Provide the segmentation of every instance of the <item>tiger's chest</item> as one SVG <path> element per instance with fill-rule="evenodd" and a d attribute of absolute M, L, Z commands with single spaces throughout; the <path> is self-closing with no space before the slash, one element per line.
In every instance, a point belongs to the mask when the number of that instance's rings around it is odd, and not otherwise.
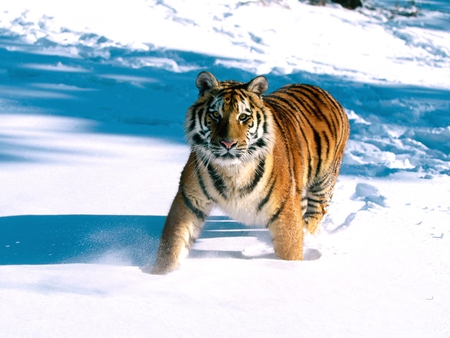
<path fill-rule="evenodd" d="M 235 166 L 214 168 L 214 166 L 204 168 L 203 173 L 203 183 L 207 194 L 215 203 L 219 207 L 229 216 L 247 225 L 266 225 L 268 218 L 268 213 L 267 208 L 261 206 L 262 199 L 263 201 L 265 188 L 270 177 L 271 162 L 264 160 L 244 166 Z"/>

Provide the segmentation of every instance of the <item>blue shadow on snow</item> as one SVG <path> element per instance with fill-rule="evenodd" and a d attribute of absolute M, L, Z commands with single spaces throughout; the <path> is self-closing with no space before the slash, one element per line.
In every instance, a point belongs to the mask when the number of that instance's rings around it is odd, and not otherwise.
<path fill-rule="evenodd" d="M 75 263 L 95 263 L 142 266 L 152 264 L 155 258 L 159 241 L 166 216 L 90 215 L 28 215 L 26 216 L 16 216 L 0 217 L 0 265 L 21 265 Z M 209 217 L 201 234 L 200 239 L 213 238 L 255 236 L 255 231 L 237 222 L 222 216 Z M 240 252 L 223 251 L 218 246 L 216 250 L 191 250 L 190 258 L 215 257 L 225 257 L 244 258 Z M 268 232 L 262 229 L 264 236 L 268 237 Z"/>
<path fill-rule="evenodd" d="M 131 51 L 126 49 L 110 48 L 104 51 L 110 56 L 106 59 L 97 56 L 85 46 L 77 45 L 83 58 L 74 58 L 58 55 L 43 55 L 40 51 L 51 42 L 38 40 L 33 46 L 22 42 L 17 38 L 0 36 L 0 103 L 0 113 L 49 115 L 89 120 L 93 122 L 83 132 L 158 138 L 169 142 L 184 143 L 183 126 L 186 109 L 196 100 L 198 92 L 195 86 L 195 78 L 200 71 L 208 70 L 214 73 L 219 80 L 232 79 L 246 82 L 253 78 L 254 74 L 235 68 L 228 68 L 217 63 L 218 59 L 214 57 L 195 53 L 172 50 Z M 363 138 L 364 142 L 374 144 L 380 151 L 401 154 L 409 151 L 403 146 L 397 149 L 395 145 L 378 142 L 379 131 L 384 134 L 383 124 L 405 127 L 413 132 L 403 136 L 419 143 L 413 146 L 412 157 L 425 144 L 430 150 L 430 158 L 448 161 L 450 140 L 429 140 L 428 134 L 422 135 L 420 128 L 444 128 L 450 126 L 450 90 L 414 86 L 359 82 L 341 76 L 303 72 L 281 75 L 275 71 L 266 75 L 269 81 L 269 92 L 289 83 L 310 83 L 326 89 L 346 108 L 352 110 L 370 124 L 353 124 L 350 139 L 357 140 Z M 50 147 L 46 149 L 23 148 L 28 146 L 3 134 L 0 125 L 0 162 L 29 162 L 34 157 L 24 158 L 16 155 L 15 149 L 32 154 L 37 151 L 53 151 Z M 162 67 L 148 66 L 131 67 L 128 63 L 144 61 L 148 58 L 170 59 L 174 62 Z M 365 169 L 354 166 L 343 168 L 342 174 L 355 174 L 374 171 L 368 164 Z M 376 176 L 387 176 L 392 170 L 381 164 L 376 170 Z"/>

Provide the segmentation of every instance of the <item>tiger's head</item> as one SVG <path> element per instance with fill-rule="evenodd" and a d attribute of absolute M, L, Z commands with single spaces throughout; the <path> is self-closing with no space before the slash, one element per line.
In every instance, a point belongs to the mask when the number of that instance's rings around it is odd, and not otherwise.
<path fill-rule="evenodd" d="M 199 91 L 199 99 L 188 109 L 185 128 L 188 141 L 193 149 L 203 160 L 221 165 L 235 165 L 252 161 L 262 156 L 270 151 L 274 143 L 272 113 L 264 104 L 262 96 L 268 89 L 268 82 L 264 76 L 259 76 L 247 83 L 232 81 L 225 81 L 219 82 L 210 72 L 202 72 L 197 76 L 196 84 Z"/>

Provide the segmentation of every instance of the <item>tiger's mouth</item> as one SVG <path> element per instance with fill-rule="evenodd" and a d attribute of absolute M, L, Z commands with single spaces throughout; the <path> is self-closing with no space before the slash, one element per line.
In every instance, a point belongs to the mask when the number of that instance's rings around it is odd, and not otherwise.
<path fill-rule="evenodd" d="M 231 160 L 238 159 L 242 156 L 240 154 L 232 155 L 234 154 L 227 153 L 224 155 L 222 155 L 217 158 L 219 158 L 225 160 Z"/>
<path fill-rule="evenodd" d="M 238 147 L 235 147 L 228 149 L 224 147 L 217 145 L 215 145 L 211 144 L 210 151 L 215 161 L 225 164 L 240 163 L 242 158 L 243 158 L 246 151 L 246 149 L 242 149 L 242 146 Z"/>
<path fill-rule="evenodd" d="M 225 151 L 221 150 L 219 151 L 212 151 L 213 155 L 218 159 L 227 160 L 233 160 L 238 159 L 242 157 L 242 153 L 239 151 Z"/>

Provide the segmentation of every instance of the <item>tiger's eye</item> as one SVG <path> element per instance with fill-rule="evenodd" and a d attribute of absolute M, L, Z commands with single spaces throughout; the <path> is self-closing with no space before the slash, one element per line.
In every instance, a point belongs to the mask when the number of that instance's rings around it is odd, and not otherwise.
<path fill-rule="evenodd" d="M 219 112 L 215 111 L 213 112 L 211 112 L 210 115 L 215 119 L 219 119 L 221 115 L 220 114 Z"/>
<path fill-rule="evenodd" d="M 243 113 L 238 116 L 240 117 L 238 117 L 240 121 L 245 121 L 250 117 L 246 114 L 243 114 Z"/>

